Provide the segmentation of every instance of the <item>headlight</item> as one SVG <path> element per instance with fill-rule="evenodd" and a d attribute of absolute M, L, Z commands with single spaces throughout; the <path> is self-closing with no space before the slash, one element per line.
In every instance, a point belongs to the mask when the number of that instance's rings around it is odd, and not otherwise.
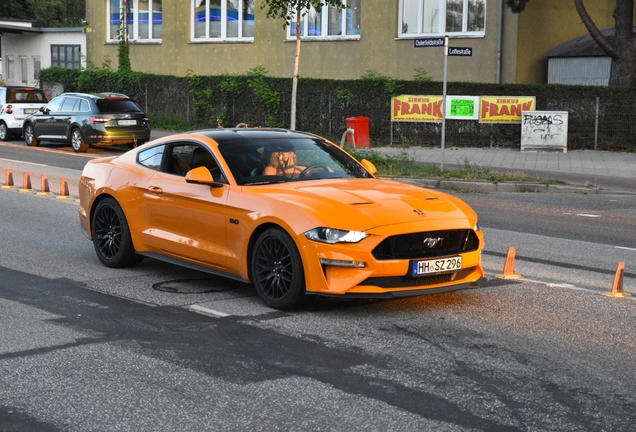
<path fill-rule="evenodd" d="M 305 236 L 310 240 L 331 244 L 340 243 L 356 243 L 369 236 L 367 233 L 356 231 L 348 231 L 329 228 L 316 228 L 309 231 L 305 232 Z"/>

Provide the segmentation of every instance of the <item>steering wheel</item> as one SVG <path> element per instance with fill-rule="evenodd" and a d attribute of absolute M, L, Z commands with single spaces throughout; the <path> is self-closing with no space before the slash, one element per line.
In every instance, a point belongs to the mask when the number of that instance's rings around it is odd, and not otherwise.
<path fill-rule="evenodd" d="M 307 167 L 298 175 L 298 179 L 300 179 L 307 175 L 312 171 L 315 170 L 320 169 L 325 172 L 329 172 L 329 168 L 323 165 L 318 164 L 314 164 Z"/>

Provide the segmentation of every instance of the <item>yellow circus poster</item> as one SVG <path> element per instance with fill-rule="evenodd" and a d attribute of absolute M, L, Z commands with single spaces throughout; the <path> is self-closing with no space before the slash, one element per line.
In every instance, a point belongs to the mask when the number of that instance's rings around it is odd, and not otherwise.
<path fill-rule="evenodd" d="M 482 96 L 480 99 L 480 115 L 479 119 L 480 123 L 522 123 L 522 111 L 532 111 L 536 110 L 536 97 L 522 97 Z"/>
<path fill-rule="evenodd" d="M 391 121 L 414 122 L 442 122 L 442 114 L 443 96 L 425 96 L 401 95 L 392 97 L 392 110 Z"/>

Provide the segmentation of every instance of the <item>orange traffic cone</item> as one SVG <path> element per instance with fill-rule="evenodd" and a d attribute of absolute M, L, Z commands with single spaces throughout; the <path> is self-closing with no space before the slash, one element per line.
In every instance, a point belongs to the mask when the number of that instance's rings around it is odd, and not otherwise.
<path fill-rule="evenodd" d="M 22 192 L 26 192 L 29 193 L 34 191 L 31 186 L 30 173 L 26 172 L 23 175 L 23 188 L 18 191 Z"/>
<path fill-rule="evenodd" d="M 46 175 L 42 175 L 41 178 L 41 191 L 36 194 L 41 195 L 51 195 L 52 193 L 51 191 L 50 193 L 48 178 Z"/>
<path fill-rule="evenodd" d="M 63 199 L 69 199 L 73 198 L 73 197 L 69 195 L 68 183 L 66 178 L 61 178 L 60 185 L 60 195 L 56 198 Z"/>
<path fill-rule="evenodd" d="M 625 264 L 624 262 L 619 262 L 616 271 L 611 292 L 605 292 L 602 294 L 614 297 L 627 297 L 632 295 L 630 293 L 624 292 L 623 287 L 623 276 Z"/>
<path fill-rule="evenodd" d="M 519 274 L 514 274 L 514 262 L 516 254 L 516 247 L 510 247 L 508 251 L 506 260 L 504 265 L 503 274 L 497 274 L 496 277 L 506 279 L 512 279 L 519 278 L 522 276 Z"/>
<path fill-rule="evenodd" d="M 3 188 L 15 188 L 12 171 L 11 169 L 6 169 L 5 185 L 1 187 Z"/>

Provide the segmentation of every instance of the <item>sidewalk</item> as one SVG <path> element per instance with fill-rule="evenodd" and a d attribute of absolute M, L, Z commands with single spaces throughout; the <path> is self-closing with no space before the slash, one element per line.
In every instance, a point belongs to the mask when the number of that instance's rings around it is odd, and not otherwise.
<path fill-rule="evenodd" d="M 522 174 L 543 179 L 557 179 L 579 188 L 585 193 L 606 192 L 636 193 L 636 153 L 581 150 L 566 152 L 523 152 L 514 149 L 494 148 L 448 148 L 443 152 L 444 170 L 466 167 L 466 163 L 472 167 Z M 442 161 L 442 152 L 440 148 L 411 147 L 407 148 L 397 147 L 382 147 L 372 149 L 386 155 L 404 155 L 418 162 L 440 166 Z M 558 191 L 559 187 L 552 190 Z"/>

